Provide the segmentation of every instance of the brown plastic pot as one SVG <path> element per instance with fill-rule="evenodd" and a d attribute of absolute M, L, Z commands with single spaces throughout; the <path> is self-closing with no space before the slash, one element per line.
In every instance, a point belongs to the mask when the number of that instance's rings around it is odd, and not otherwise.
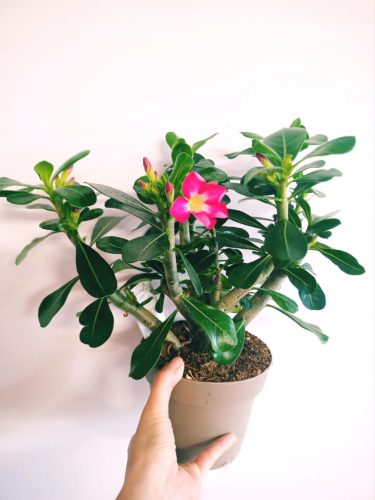
<path fill-rule="evenodd" d="M 228 382 L 200 382 L 183 378 L 173 390 L 169 407 L 169 412 L 175 436 L 177 456 L 179 463 L 193 460 L 200 451 L 216 438 L 226 433 L 231 432 L 235 433 L 237 437 L 236 444 L 216 462 L 213 468 L 219 468 L 233 461 L 240 452 L 254 400 L 263 387 L 270 368 L 270 365 L 265 371 L 255 377 L 240 381 Z M 152 370 L 146 377 L 151 382 L 157 370 Z"/>

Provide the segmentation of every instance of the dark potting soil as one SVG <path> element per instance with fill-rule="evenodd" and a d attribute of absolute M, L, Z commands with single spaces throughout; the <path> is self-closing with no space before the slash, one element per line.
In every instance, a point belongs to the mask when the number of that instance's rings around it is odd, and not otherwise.
<path fill-rule="evenodd" d="M 244 347 L 239 357 L 230 365 L 220 365 L 212 360 L 209 352 L 200 352 L 196 349 L 192 350 L 191 348 L 193 340 L 187 324 L 184 320 L 175 323 L 172 329 L 182 343 L 182 347 L 178 352 L 174 349 L 172 344 L 166 343 L 159 361 L 156 367 L 161 368 L 174 357 L 178 355 L 182 357 L 185 363 L 184 378 L 197 381 L 216 382 L 226 382 L 243 380 L 254 377 L 260 374 L 270 365 L 272 357 L 267 345 L 258 338 L 250 333 L 246 332 Z"/>

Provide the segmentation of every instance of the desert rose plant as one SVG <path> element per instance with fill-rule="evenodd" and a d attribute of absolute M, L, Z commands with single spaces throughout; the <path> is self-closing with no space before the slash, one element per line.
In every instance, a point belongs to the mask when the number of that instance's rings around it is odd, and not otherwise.
<path fill-rule="evenodd" d="M 77 274 L 42 301 L 38 310 L 40 325 L 45 328 L 64 304 L 72 288 L 79 282 L 91 298 L 86 308 L 79 313 L 80 341 L 97 348 L 110 338 L 114 323 L 111 307 L 117 307 L 146 325 L 152 333 L 141 341 L 132 354 L 130 375 L 136 379 L 143 377 L 156 365 L 165 346 L 177 354 L 183 345 L 193 351 L 208 353 L 217 365 L 231 365 L 241 354 L 245 339 L 245 328 L 265 306 L 276 309 L 325 342 L 329 339 L 318 326 L 305 322 L 296 314 L 298 307 L 295 301 L 278 291 L 283 280 L 287 279 L 296 289 L 305 308 L 317 310 L 325 308 L 326 298 L 310 265 L 304 261 L 309 252 L 318 252 L 347 274 L 362 274 L 365 270 L 350 253 L 327 246 L 326 241 L 341 221 L 332 215 L 317 216 L 312 213 L 309 202 L 312 197 L 322 195 L 315 186 L 343 174 L 335 169 L 324 169 L 325 161 L 317 158 L 352 151 L 356 138 L 349 136 L 330 140 L 324 135 L 310 136 L 298 118 L 291 125 L 267 136 L 246 132 L 241 133 L 249 142 L 247 149 L 226 155 L 232 159 L 242 155 L 255 156 L 260 163 L 239 177 L 232 177 L 198 152 L 212 136 L 191 145 L 171 131 L 165 138 L 172 152 L 169 164 L 161 170 L 153 166 L 147 158 L 143 160 L 145 174 L 134 182 L 135 196 L 106 185 L 89 183 L 81 184 L 71 176 L 73 165 L 88 155 L 88 151 L 77 154 L 56 169 L 46 160 L 33 167 L 41 182 L 32 186 L 6 177 L 0 178 L 0 196 L 17 205 L 25 205 L 29 209 L 51 212 L 54 217 L 40 223 L 40 228 L 46 232 L 24 248 L 15 261 L 19 265 L 32 248 L 56 233 L 67 236 L 73 245 Z M 231 206 L 231 193 L 268 205 L 274 211 L 273 218 L 255 216 Z M 128 213 L 139 220 L 138 228 L 144 228 L 144 235 L 127 240 L 121 234 L 109 235 Z M 161 322 L 147 304 L 153 301 L 156 312 L 163 312 L 165 297 L 173 306 L 174 312 Z M 185 319 L 188 336 L 183 339 L 175 333 L 174 324 L 177 311 Z M 141 282 L 149 282 L 149 298 L 140 302 L 134 289 Z M 102 208 L 94 208 L 98 195 L 106 197 L 105 207 L 118 210 L 118 215 L 105 215 Z M 86 236 L 85 221 L 98 219 L 90 237 Z M 134 270 L 133 276 L 120 281 L 119 272 L 125 269 Z"/>

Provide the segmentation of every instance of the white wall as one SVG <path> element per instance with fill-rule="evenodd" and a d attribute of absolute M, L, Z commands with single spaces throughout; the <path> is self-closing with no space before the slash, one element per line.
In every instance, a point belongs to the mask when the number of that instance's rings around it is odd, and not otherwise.
<path fill-rule="evenodd" d="M 260 2 L 209 0 L 181 2 L 67 0 L 63 2 L 0 0 L 0 134 L 1 140 L 0 175 L 34 181 L 33 165 L 44 158 L 57 164 L 81 149 L 92 148 L 92 154 L 76 169 L 77 179 L 103 182 L 127 190 L 142 172 L 141 159 L 146 154 L 156 164 L 167 160 L 162 138 L 170 128 L 192 141 L 220 131 L 205 151 L 222 167 L 234 169 L 234 163 L 224 159 L 222 154 L 248 145 L 237 131 L 273 132 L 299 115 L 312 133 L 325 133 L 332 137 L 355 133 L 359 142 L 353 154 L 330 159 L 330 166 L 340 168 L 345 176 L 330 182 L 324 189 L 329 198 L 317 201 L 313 209 L 320 214 L 341 208 L 342 227 L 337 228 L 331 244 L 355 254 L 368 271 L 364 276 L 347 277 L 317 255 L 310 259 L 329 298 L 326 310 L 315 313 L 301 308 L 300 317 L 320 325 L 332 338 L 326 346 L 271 309 L 253 323 L 252 331 L 269 343 L 274 355 L 274 366 L 267 385 L 255 408 L 243 454 L 230 468 L 212 472 L 206 480 L 205 499 L 280 499 L 369 500 L 373 498 L 373 230 L 373 8 L 371 0 L 264 1 Z M 33 252 L 19 268 L 14 266 L 14 257 L 27 242 L 42 232 L 37 225 L 44 215 L 0 202 L 0 313 L 1 347 L 0 353 L 1 463 L 0 495 L 1 499 L 58 500 L 89 498 L 97 500 L 113 499 L 122 480 L 127 445 L 147 394 L 147 383 L 128 380 L 129 354 L 140 338 L 133 321 L 117 315 L 115 332 L 109 342 L 97 350 L 91 350 L 78 341 L 79 326 L 74 315 L 89 300 L 77 287 L 63 311 L 45 331 L 39 328 L 36 314 L 41 298 L 74 275 L 74 260 L 70 243 L 56 235 Z"/>

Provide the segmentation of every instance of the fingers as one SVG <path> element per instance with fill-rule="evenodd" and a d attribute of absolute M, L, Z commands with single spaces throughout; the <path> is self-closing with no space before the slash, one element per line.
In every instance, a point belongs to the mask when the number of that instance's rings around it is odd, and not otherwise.
<path fill-rule="evenodd" d="M 150 395 L 145 407 L 145 413 L 150 412 L 148 411 L 156 412 L 160 415 L 164 416 L 168 416 L 168 409 L 171 393 L 176 384 L 181 380 L 183 373 L 184 363 L 181 357 L 178 356 L 174 358 L 156 375 L 151 387 Z"/>
<path fill-rule="evenodd" d="M 223 454 L 232 447 L 237 440 L 236 434 L 230 433 L 222 436 L 217 439 L 203 450 L 196 458 L 194 462 L 198 467 L 200 471 L 202 476 L 206 473 Z"/>

